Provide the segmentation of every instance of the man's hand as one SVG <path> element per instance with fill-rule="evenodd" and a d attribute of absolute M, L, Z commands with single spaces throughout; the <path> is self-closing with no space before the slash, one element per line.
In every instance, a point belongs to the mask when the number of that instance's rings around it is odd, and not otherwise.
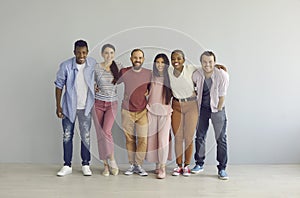
<path fill-rule="evenodd" d="M 62 112 L 62 109 L 59 105 L 56 110 L 57 117 L 60 118 L 64 118 L 64 116 Z"/>
<path fill-rule="evenodd" d="M 63 118 L 64 116 L 62 112 L 61 103 L 60 104 L 62 93 L 62 89 L 61 89 L 57 87 L 55 88 L 56 104 L 56 114 L 58 118 Z"/>

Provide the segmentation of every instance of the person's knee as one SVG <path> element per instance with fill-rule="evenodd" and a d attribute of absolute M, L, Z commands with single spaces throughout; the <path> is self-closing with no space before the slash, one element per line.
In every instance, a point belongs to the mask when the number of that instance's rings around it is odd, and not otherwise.
<path fill-rule="evenodd" d="M 205 136 L 201 135 L 195 137 L 195 142 L 204 142 L 205 140 Z"/>
<path fill-rule="evenodd" d="M 188 137 L 186 138 L 185 139 L 185 143 L 186 147 L 187 147 L 193 143 L 193 137 Z"/>
<path fill-rule="evenodd" d="M 65 142 L 65 143 L 70 141 L 71 140 L 72 140 L 73 135 L 70 128 L 66 128 L 63 135 L 63 142 Z"/>
<path fill-rule="evenodd" d="M 138 144 L 141 145 L 147 145 L 147 137 L 139 137 L 138 140 Z"/>
<path fill-rule="evenodd" d="M 221 135 L 218 137 L 217 138 L 216 142 L 217 140 L 217 144 L 222 144 L 223 145 L 227 144 L 227 138 L 226 134 L 222 135 Z"/>
<path fill-rule="evenodd" d="M 135 144 L 136 141 L 135 136 L 128 133 L 125 133 L 126 138 L 126 142 L 129 143 L 133 143 L 134 142 Z"/>
<path fill-rule="evenodd" d="M 81 137 L 84 144 L 89 145 L 90 143 L 90 135 L 89 131 L 85 131 L 82 136 L 83 137 Z"/>

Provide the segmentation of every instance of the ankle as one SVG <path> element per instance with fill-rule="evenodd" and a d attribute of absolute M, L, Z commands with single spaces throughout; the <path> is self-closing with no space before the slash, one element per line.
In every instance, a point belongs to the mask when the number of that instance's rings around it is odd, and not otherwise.
<path fill-rule="evenodd" d="M 113 168 L 118 168 L 118 166 L 115 160 L 113 159 L 114 160 L 110 160 L 110 166 Z"/>
<path fill-rule="evenodd" d="M 160 164 L 158 163 L 156 163 L 156 169 L 159 169 L 160 168 Z"/>
<path fill-rule="evenodd" d="M 164 164 L 160 164 L 160 166 L 158 166 L 162 169 L 163 169 L 167 166 Z"/>

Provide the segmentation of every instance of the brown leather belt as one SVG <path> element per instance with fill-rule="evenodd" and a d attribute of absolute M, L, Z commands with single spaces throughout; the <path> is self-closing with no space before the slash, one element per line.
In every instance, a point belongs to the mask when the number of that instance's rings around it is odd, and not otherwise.
<path fill-rule="evenodd" d="M 197 99 L 197 97 L 196 96 L 192 96 L 192 97 L 180 99 L 178 99 L 174 97 L 173 96 L 173 100 L 180 102 L 182 102 L 193 101 Z"/>

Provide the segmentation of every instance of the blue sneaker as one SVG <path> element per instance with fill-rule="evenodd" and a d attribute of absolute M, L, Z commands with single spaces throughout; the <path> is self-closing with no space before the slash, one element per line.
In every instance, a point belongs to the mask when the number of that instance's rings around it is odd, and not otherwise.
<path fill-rule="evenodd" d="M 226 170 L 220 170 L 218 173 L 218 178 L 222 180 L 228 180 L 229 178 L 226 172 L 224 171 Z"/>
<path fill-rule="evenodd" d="M 203 172 L 204 168 L 203 170 L 203 166 L 197 165 L 196 164 L 192 170 L 191 168 L 191 172 L 194 174 L 197 174 L 201 172 Z"/>

